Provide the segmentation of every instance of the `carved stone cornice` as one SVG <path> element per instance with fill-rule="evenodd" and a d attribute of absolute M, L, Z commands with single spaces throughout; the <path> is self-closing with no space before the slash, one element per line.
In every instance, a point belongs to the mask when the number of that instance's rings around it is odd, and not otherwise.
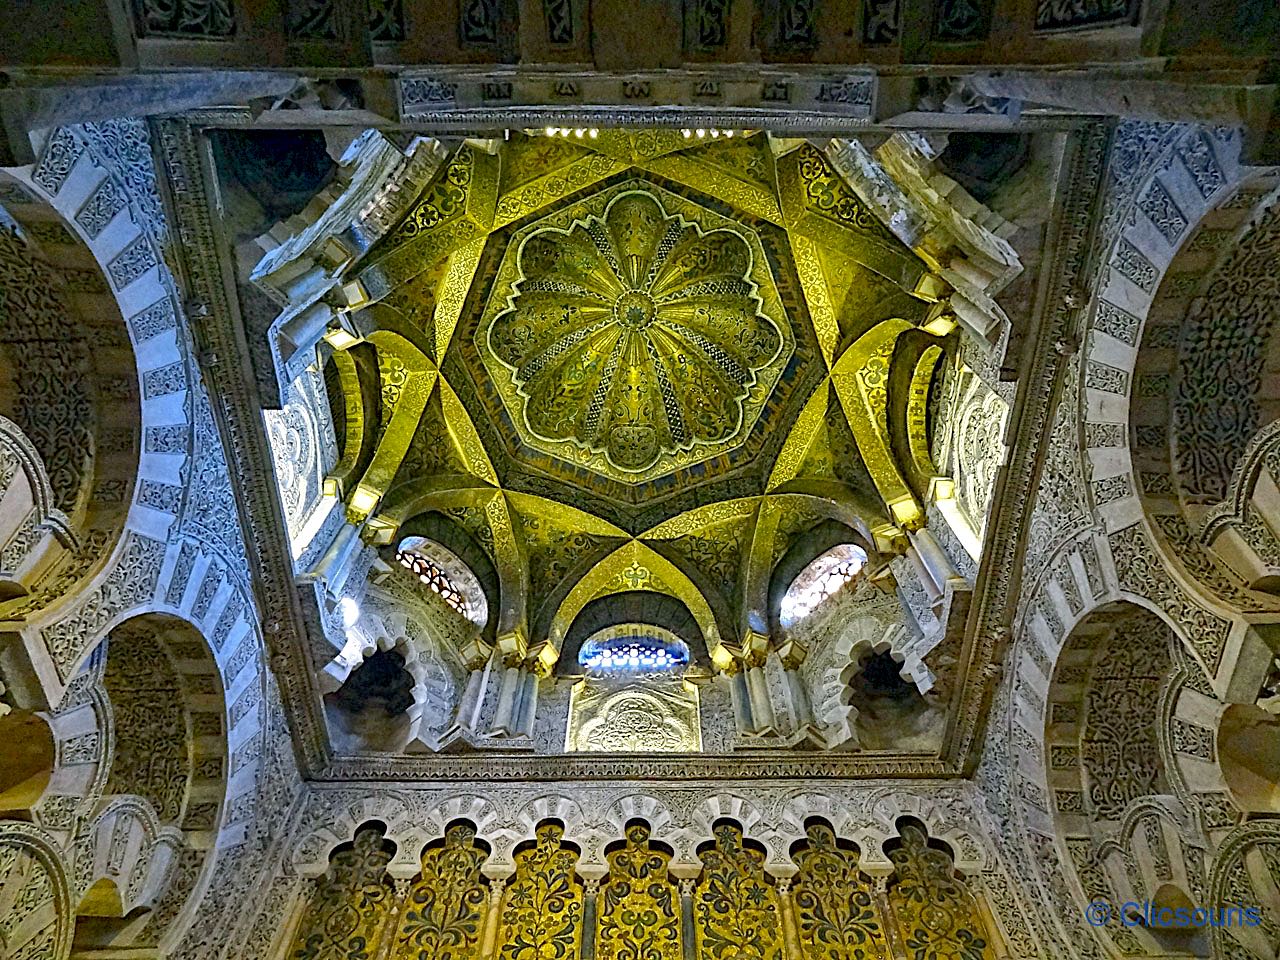
<path fill-rule="evenodd" d="M 958 687 L 952 718 L 957 727 L 948 741 L 948 759 L 969 774 L 976 767 L 979 738 L 996 686 L 993 676 L 982 682 L 976 679 L 984 664 L 998 664 L 1016 611 L 1028 527 L 1053 424 L 1052 414 L 1061 393 L 1068 355 L 1055 347 L 1075 335 L 1088 300 L 1088 272 L 1111 136 L 1111 124 L 1095 120 L 1070 139 L 1059 194 L 1063 198 L 1043 261 L 1036 313 L 1028 325 L 1017 389 L 1007 428 L 1009 447 L 1006 465 L 998 472 L 966 634 L 963 658 L 975 680 Z"/>
<path fill-rule="evenodd" d="M 155 131 L 166 176 L 161 179 L 175 227 L 174 265 L 183 289 L 202 374 L 210 391 L 210 406 L 223 443 L 231 473 L 239 482 L 233 485 L 249 562 L 259 575 L 250 579 L 264 620 L 264 636 L 290 717 L 296 754 L 304 776 L 323 768 L 328 759 L 328 748 L 318 708 L 319 700 L 312 672 L 306 665 L 306 627 L 288 553 L 286 528 L 280 504 L 269 481 L 271 459 L 237 302 L 231 293 L 233 272 L 227 243 L 222 242 L 213 220 L 214 174 L 207 141 L 188 120 L 173 119 L 156 122 Z"/>
<path fill-rule="evenodd" d="M 798 779 L 934 779 L 958 776 L 954 765 L 935 757 L 883 756 L 868 757 L 830 752 L 741 752 L 730 755 L 668 754 L 589 755 L 585 753 L 548 756 L 506 755 L 488 750 L 476 756 L 430 756 L 337 757 L 311 779 L 324 782 L 401 782 L 477 780 L 503 781 L 696 780 L 738 781 L 761 778 Z"/>
<path fill-rule="evenodd" d="M 376 124 L 383 132 L 398 130 L 454 139 L 472 134 L 489 136 L 498 129 L 539 129 L 548 126 L 703 128 L 771 130 L 796 136 L 826 137 L 867 133 L 892 134 L 912 125 L 866 117 L 800 110 L 794 107 L 748 108 L 709 105 L 701 106 L 566 103 L 529 107 L 443 103 L 434 109 L 417 108 L 399 118 Z M 1093 121 L 1065 113 L 1027 114 L 1014 121 L 1004 115 L 912 114 L 908 117 L 929 116 L 929 130 L 944 133 L 951 130 L 1008 132 L 1075 131 Z M 298 128 L 299 110 L 283 111 L 280 121 L 270 112 L 260 114 L 242 106 L 204 108 L 183 114 L 180 120 L 195 128 Z M 319 125 L 350 126 L 344 114 L 311 111 L 308 119 Z"/>
<path fill-rule="evenodd" d="M 271 459 L 233 285 L 229 245 L 215 227 L 215 172 L 201 125 L 238 125 L 248 119 L 235 111 L 206 111 L 199 116 L 160 121 L 156 127 L 177 234 L 176 263 L 189 302 L 193 329 L 232 474 L 239 479 L 236 494 L 275 672 L 279 681 L 303 776 L 322 781 L 507 779 L 518 780 L 629 778 L 738 779 L 745 775 L 806 778 L 882 777 L 931 778 L 961 775 L 971 769 L 986 707 L 994 690 L 994 671 L 984 669 L 1000 655 L 1017 596 L 1023 536 L 1049 429 L 1052 404 L 1062 377 L 1062 357 L 1051 348 L 1072 326 L 1092 233 L 1093 207 L 1106 157 L 1107 128 L 1095 122 L 1072 136 L 1058 227 L 1046 257 L 1036 338 L 1028 340 L 1013 429 L 1010 465 L 1003 470 L 967 632 L 959 659 L 969 680 L 954 691 L 954 725 L 948 751 L 940 756 L 902 754 L 895 756 L 790 752 L 785 755 L 547 756 L 485 754 L 476 756 L 334 756 L 329 745 L 306 637 L 320 626 L 313 600 L 303 599 L 295 584 L 284 520 L 272 482 Z M 728 114 L 718 114 L 722 124 L 733 123 Z"/>

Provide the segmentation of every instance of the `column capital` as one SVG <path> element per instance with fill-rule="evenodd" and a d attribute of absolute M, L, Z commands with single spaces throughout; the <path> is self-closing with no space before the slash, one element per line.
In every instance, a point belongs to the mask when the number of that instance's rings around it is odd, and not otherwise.
<path fill-rule="evenodd" d="M 771 647 L 771 637 L 767 634 L 748 626 L 743 632 L 741 644 L 742 655 L 745 660 L 756 656 L 763 657 Z"/>
<path fill-rule="evenodd" d="M 551 675 L 559 656 L 559 650 L 549 640 L 545 640 L 528 649 L 527 654 L 527 668 L 538 677 L 543 679 Z"/>
<path fill-rule="evenodd" d="M 495 646 L 497 651 L 508 666 L 520 666 L 529 652 L 528 636 L 522 628 L 518 627 L 505 631 L 497 636 Z"/>
<path fill-rule="evenodd" d="M 474 671 L 482 669 L 489 661 L 495 648 L 480 636 L 476 635 L 467 641 L 462 647 L 459 652 L 468 671 Z"/>
<path fill-rule="evenodd" d="M 797 670 L 807 657 L 808 649 L 803 643 L 794 639 L 789 639 L 776 649 L 784 667 L 789 670 Z"/>

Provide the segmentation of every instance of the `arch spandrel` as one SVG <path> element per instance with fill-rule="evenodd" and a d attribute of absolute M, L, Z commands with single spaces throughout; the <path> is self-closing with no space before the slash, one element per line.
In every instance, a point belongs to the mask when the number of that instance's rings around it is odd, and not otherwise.
<path fill-rule="evenodd" d="M 798 868 L 791 884 L 797 919 L 798 936 L 804 960 L 841 960 L 861 954 L 867 958 L 886 955 L 888 950 L 875 902 L 875 886 L 860 872 L 857 847 L 839 840 L 829 824 L 816 819 L 808 824 L 805 839 L 797 842 L 792 854 Z"/>
<path fill-rule="evenodd" d="M 552 637 L 562 637 L 575 617 L 590 600 L 618 592 L 640 590 L 670 593 L 686 605 L 697 620 L 708 650 L 714 650 L 718 645 L 720 636 L 711 607 L 694 585 L 675 565 L 651 549 L 633 540 L 621 546 L 593 568 L 589 574 L 578 582 L 562 602 L 552 625 Z"/>
<path fill-rule="evenodd" d="M 379 827 L 371 824 L 358 830 L 353 838 L 332 851 L 326 873 L 315 885 L 301 921 L 290 953 L 322 960 L 335 959 L 371 947 L 375 949 L 393 932 L 387 929 L 389 920 L 394 916 L 391 884 L 385 873 L 385 868 L 394 852 L 394 846 L 384 841 Z"/>
<path fill-rule="evenodd" d="M 424 830 L 409 835 L 385 825 L 367 803 L 350 810 L 344 826 L 329 832 L 331 849 L 318 848 L 316 870 L 326 875 L 316 883 L 295 938 L 298 943 L 328 942 L 329 928 L 319 929 L 330 904 L 349 903 L 332 929 L 346 932 L 357 915 L 372 917 L 364 933 L 369 943 L 397 935 L 389 956 L 417 958 L 424 948 L 469 958 L 487 941 L 498 955 L 517 957 L 534 942 L 576 957 L 579 945 L 597 956 L 682 956 L 687 946 L 704 956 L 730 956 L 744 945 L 770 958 L 797 956 L 810 960 L 867 960 L 882 957 L 886 926 L 896 922 L 875 880 L 863 871 L 859 852 L 866 842 L 850 843 L 818 812 L 831 806 L 818 794 L 809 795 L 797 812 L 806 825 L 784 837 L 770 834 L 767 849 L 755 839 L 765 824 L 746 791 L 706 803 L 699 819 L 673 830 L 671 813 L 648 796 L 623 797 L 610 808 L 608 823 L 587 823 L 573 802 L 544 795 L 520 826 L 491 820 L 482 828 L 454 815 L 466 806 L 451 805 Z M 948 921 L 963 926 L 965 906 L 980 895 L 967 878 L 955 873 L 950 850 L 929 839 L 929 850 L 946 861 L 933 872 L 898 863 L 902 879 L 949 890 Z M 410 875 L 394 865 L 402 859 L 395 846 L 407 843 L 422 852 Z M 362 848 L 368 869 L 348 869 Z"/>

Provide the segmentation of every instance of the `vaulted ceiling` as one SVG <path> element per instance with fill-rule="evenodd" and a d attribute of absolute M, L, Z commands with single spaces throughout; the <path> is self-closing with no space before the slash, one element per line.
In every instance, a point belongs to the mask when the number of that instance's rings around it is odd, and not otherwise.
<path fill-rule="evenodd" d="M 746 131 L 605 130 L 512 133 L 502 141 L 468 141 L 455 149 L 400 222 L 345 270 L 351 312 L 335 335 L 327 378 L 341 456 L 330 483 L 379 542 L 390 543 L 430 515 L 440 516 L 491 557 L 502 589 L 494 630 L 557 646 L 576 614 L 592 599 L 631 589 L 659 590 L 685 602 L 712 647 L 767 628 L 770 577 L 791 544 L 821 521 L 837 521 L 871 547 L 919 524 L 935 471 L 928 457 L 928 399 L 949 326 L 935 297 L 943 285 L 865 207 L 813 145 Z"/>

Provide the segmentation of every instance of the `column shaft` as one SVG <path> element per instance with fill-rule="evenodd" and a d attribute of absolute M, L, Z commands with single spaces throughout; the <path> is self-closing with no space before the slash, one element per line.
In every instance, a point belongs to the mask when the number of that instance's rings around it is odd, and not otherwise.
<path fill-rule="evenodd" d="M 509 733 L 514 729 L 521 676 L 522 671 L 519 666 L 507 666 L 503 673 L 497 706 L 492 726 L 493 733 Z"/>
<path fill-rule="evenodd" d="M 485 667 L 482 666 L 471 671 L 468 676 L 467 682 L 457 708 L 455 724 L 469 730 L 474 730 L 474 725 L 483 687 Z"/>
<path fill-rule="evenodd" d="M 773 730 L 776 726 L 776 721 L 769 693 L 766 676 L 762 665 L 756 665 L 748 668 L 746 675 L 755 730 Z"/>
<path fill-rule="evenodd" d="M 955 568 L 949 557 L 929 529 L 923 528 L 911 533 L 911 541 L 940 591 L 944 589 L 947 582 L 963 579 Z"/>
<path fill-rule="evenodd" d="M 802 954 L 800 949 L 797 919 L 795 915 L 794 899 L 791 890 L 790 880 L 779 881 L 778 887 L 781 907 L 785 952 L 787 957 L 801 958 Z"/>
<path fill-rule="evenodd" d="M 590 880 L 584 883 L 584 899 L 582 925 L 581 960 L 595 960 L 595 949 L 597 908 L 600 880 Z"/>
<path fill-rule="evenodd" d="M 939 583 L 935 579 L 926 562 L 917 548 L 913 539 L 906 552 L 923 587 L 931 602 L 936 602 L 942 597 L 943 591 Z"/>
<path fill-rule="evenodd" d="M 490 883 L 489 894 L 483 922 L 483 931 L 480 943 L 480 957 L 489 960 L 497 955 L 498 946 L 497 939 L 503 893 L 505 886 L 505 880 L 495 880 Z"/>
<path fill-rule="evenodd" d="M 814 724 L 815 720 L 806 684 L 795 667 L 785 667 L 785 676 L 795 716 L 796 724 L 798 728 Z"/>

